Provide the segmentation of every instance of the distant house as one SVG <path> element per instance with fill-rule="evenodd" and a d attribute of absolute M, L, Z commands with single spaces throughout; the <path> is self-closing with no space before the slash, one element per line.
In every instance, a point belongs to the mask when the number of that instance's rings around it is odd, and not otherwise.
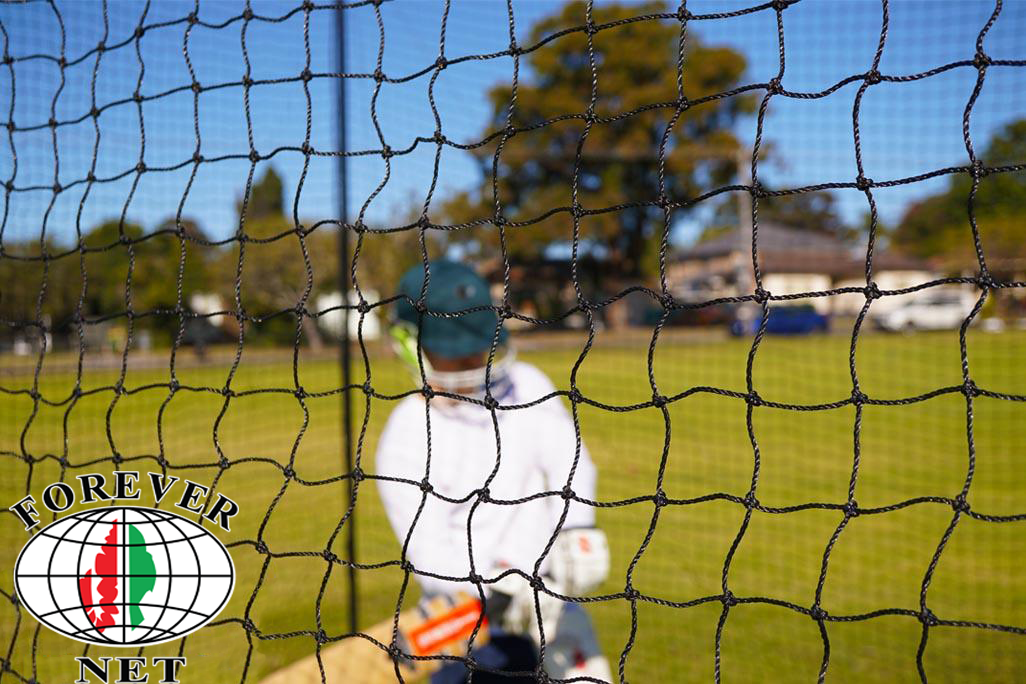
<path fill-rule="evenodd" d="M 846 286 L 865 287 L 865 246 L 853 247 L 830 235 L 799 230 L 771 223 L 761 223 L 758 232 L 758 251 L 763 288 L 775 295 L 823 291 Z M 739 275 L 750 284 L 751 272 L 750 238 L 743 238 L 739 228 L 677 252 L 667 267 L 667 276 L 676 297 L 686 301 L 700 301 L 737 295 Z M 926 263 L 878 248 L 873 255 L 873 279 L 882 290 L 898 289 L 929 281 L 937 277 Z M 822 313 L 849 315 L 856 314 L 866 300 L 861 293 L 814 298 L 809 301 Z M 883 309 L 894 304 L 886 298 L 873 303 L 874 309 Z"/>

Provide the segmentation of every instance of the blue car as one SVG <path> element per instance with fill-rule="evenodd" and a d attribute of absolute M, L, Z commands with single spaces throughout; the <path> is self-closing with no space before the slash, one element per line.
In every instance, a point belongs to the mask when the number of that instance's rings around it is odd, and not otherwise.
<path fill-rule="evenodd" d="M 766 332 L 772 334 L 807 334 L 817 332 L 825 332 L 829 330 L 830 316 L 818 313 L 812 305 L 771 306 L 766 324 Z M 761 309 L 758 314 L 746 323 L 739 319 L 735 319 L 731 325 L 730 332 L 736 336 L 756 333 L 761 323 Z"/>

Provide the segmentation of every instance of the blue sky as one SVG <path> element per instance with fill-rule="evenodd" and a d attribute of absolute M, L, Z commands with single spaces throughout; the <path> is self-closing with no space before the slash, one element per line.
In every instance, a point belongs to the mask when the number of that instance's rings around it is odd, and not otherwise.
<path fill-rule="evenodd" d="M 861 120 L 866 173 L 876 180 L 894 179 L 966 161 L 961 114 L 977 76 L 973 68 L 962 68 L 913 83 L 876 85 L 865 96 Z M 869 68 L 880 30 L 881 8 L 876 0 L 807 0 L 784 11 L 787 64 L 783 84 L 792 91 L 816 91 Z M 819 100 L 772 99 L 764 137 L 775 146 L 778 162 L 763 168 L 764 181 L 778 187 L 851 180 L 856 176 L 851 115 L 857 83 Z M 66 83 L 55 102 L 61 72 L 52 60 L 33 59 L 16 63 L 14 89 L 7 69 L 0 67 L 0 112 L 13 106 L 15 124 L 44 128 L 13 134 L 18 161 L 16 187 L 53 186 L 55 149 L 47 123 L 52 105 L 58 122 L 87 116 L 96 58 L 95 54 L 65 69 Z M 992 3 L 972 0 L 909 0 L 892 3 L 889 38 L 880 69 L 884 74 L 907 75 L 973 56 L 976 36 L 992 10 Z M 150 229 L 177 211 L 192 167 L 146 173 L 125 210 L 135 173 L 115 182 L 95 185 L 77 218 L 85 183 L 60 192 L 46 221 L 47 233 L 62 240 L 74 235 L 76 220 L 85 228 L 122 213 Z M 185 23 L 149 30 L 138 43 L 104 53 L 95 72 L 98 105 L 131 97 L 144 64 L 141 94 L 155 94 L 191 83 L 185 59 Z M 513 60 L 507 57 L 450 66 L 437 80 L 436 95 L 445 135 L 462 143 L 480 139 L 488 112 L 487 89 L 510 78 Z M 397 0 L 381 6 L 385 29 L 384 72 L 393 77 L 417 72 L 437 58 L 442 2 Z M 188 161 L 196 144 L 192 93 L 188 90 L 144 103 L 145 163 L 152 168 Z M 203 164 L 182 209 L 218 239 L 235 231 L 235 203 L 241 195 L 250 161 L 235 160 Z M 730 45 L 748 57 L 747 82 L 767 81 L 777 70 L 776 30 L 772 11 L 742 17 L 692 22 L 690 30 L 706 43 Z M 301 145 L 305 134 L 306 104 L 300 83 L 255 86 L 250 92 L 254 146 L 264 154 L 281 145 Z M 454 1 L 445 38 L 448 58 L 503 50 L 509 45 L 505 3 L 482 0 Z M 245 36 L 254 79 L 297 75 L 305 65 L 302 12 L 284 23 L 251 22 Z M 401 85 L 384 84 L 376 110 L 386 141 L 394 149 L 406 148 L 416 136 L 433 134 L 426 75 Z M 366 208 L 365 219 L 378 225 L 402 220 L 412 203 L 422 203 L 431 179 L 434 145 L 422 145 L 415 153 L 394 158 L 389 184 Z M 242 87 L 205 91 L 200 98 L 199 126 L 205 157 L 249 152 Z M 999 126 L 1026 113 L 1026 68 L 992 67 L 973 115 L 971 131 L 979 150 Z M 186 46 L 200 84 L 240 81 L 244 72 L 240 21 L 222 29 L 194 26 Z M 129 170 L 140 160 L 142 137 L 135 102 L 108 107 L 101 116 L 96 176 L 107 177 Z M 0 6 L 11 55 L 61 55 L 61 34 L 54 11 L 45 2 Z M 96 46 L 102 36 L 101 5 L 90 2 L 59 2 L 67 60 L 73 61 Z M 298 202 L 301 219 L 337 216 L 337 167 L 333 158 L 313 158 Z M 61 185 L 87 176 L 96 136 L 89 116 L 79 124 L 58 126 L 57 155 Z M 372 7 L 348 10 L 344 42 L 349 72 L 372 72 L 380 40 Z M 993 58 L 1026 59 L 1026 4 L 1011 2 L 988 35 L 984 48 Z M 338 149 L 335 78 L 311 80 L 313 147 L 326 150 Z M 53 191 L 14 192 L 3 240 L 38 237 Z M 348 145 L 353 151 L 380 147 L 369 116 L 373 80 L 348 81 Z M 481 177 L 470 155 L 447 147 L 443 153 L 436 203 L 452 192 L 478 186 Z M 332 11 L 315 11 L 310 22 L 311 71 L 332 72 L 337 41 Z M 348 183 L 351 211 L 354 215 L 384 177 L 382 158 L 368 155 L 350 160 Z M 883 220 L 894 221 L 911 200 L 944 187 L 944 178 L 876 192 Z M 111 2 L 109 45 L 128 38 L 140 22 L 144 3 Z M 525 44 L 533 23 L 560 7 L 557 2 L 514 0 L 518 40 Z M 303 155 L 284 151 L 257 166 L 258 175 L 268 163 L 284 176 L 290 203 L 301 175 Z M 164 1 L 149 6 L 146 25 L 185 16 L 193 3 Z M 240 2 L 200 2 L 200 19 L 215 24 L 242 12 Z M 845 217 L 855 221 L 868 207 L 861 193 L 848 190 L 836 193 Z M 687 5 L 694 14 L 727 11 L 752 4 L 723 0 L 692 1 Z M 680 243 L 693 238 L 705 218 L 701 211 L 682 218 L 673 236 Z M 254 11 L 263 16 L 283 16 L 296 3 L 254 2 Z M 11 178 L 13 158 L 10 145 L 0 136 L 0 179 Z M 737 134 L 751 141 L 756 121 L 741 120 Z"/>

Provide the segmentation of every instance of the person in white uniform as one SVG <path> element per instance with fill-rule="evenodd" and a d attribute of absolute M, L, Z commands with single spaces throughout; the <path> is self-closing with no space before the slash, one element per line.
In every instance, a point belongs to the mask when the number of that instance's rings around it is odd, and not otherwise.
<path fill-rule="evenodd" d="M 499 348 L 486 379 L 487 360 L 498 323 L 486 282 L 468 266 L 444 259 L 429 263 L 430 275 L 423 301 L 424 267 L 417 266 L 401 277 L 399 293 L 408 297 L 397 301 L 391 333 L 397 353 L 436 394 L 429 400 L 420 394 L 407 396 L 395 406 L 380 437 L 376 457 L 376 474 L 408 481 L 377 480 L 385 511 L 425 596 L 480 594 L 471 577 L 482 577 L 491 643 L 472 652 L 476 662 L 491 671 L 477 670 L 474 683 L 524 681 L 500 673 L 536 670 L 542 633 L 546 642 L 542 667 L 554 678 L 588 677 L 611 682 L 610 666 L 599 650 L 591 623 L 582 606 L 534 589 L 528 580 L 515 572 L 493 581 L 510 569 L 540 578 L 549 592 L 579 597 L 596 589 L 609 573 L 609 551 L 604 533 L 595 527 L 594 507 L 563 497 L 566 487 L 580 498 L 595 500 L 596 470 L 585 445 L 578 442 L 572 419 L 548 378 L 533 365 L 516 360 L 504 329 L 499 330 Z M 467 680 L 468 668 L 457 661 L 433 674 L 431 684 L 455 684 Z M 484 405 L 489 394 L 498 406 L 494 414 Z M 555 534 L 555 543 L 543 559 L 545 549 Z M 549 397 L 530 407 L 519 406 Z M 430 313 L 421 314 L 411 301 Z M 447 317 L 430 315 L 462 313 Z"/>

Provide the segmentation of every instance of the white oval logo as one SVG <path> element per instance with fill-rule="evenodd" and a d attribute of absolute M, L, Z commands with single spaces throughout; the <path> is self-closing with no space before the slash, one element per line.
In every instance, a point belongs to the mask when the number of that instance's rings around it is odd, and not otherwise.
<path fill-rule="evenodd" d="M 24 605 L 39 622 L 61 635 L 84 642 L 112 646 L 140 646 L 178 639 L 206 625 L 226 605 L 234 586 L 234 566 L 226 547 L 208 531 L 188 519 L 164 510 L 138 507 L 102 507 L 65 516 L 37 532 L 22 550 L 15 565 L 15 588 Z"/>

